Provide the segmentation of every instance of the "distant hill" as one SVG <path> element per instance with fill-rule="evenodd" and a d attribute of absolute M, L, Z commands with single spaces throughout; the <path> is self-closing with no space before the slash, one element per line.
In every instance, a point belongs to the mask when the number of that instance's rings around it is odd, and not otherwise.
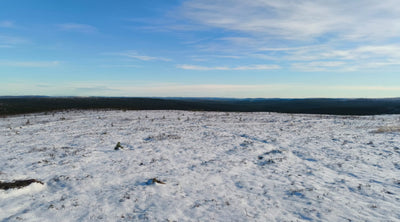
<path fill-rule="evenodd" d="M 113 109 L 136 110 L 186 110 L 209 111 L 259 112 L 299 113 L 318 114 L 355 115 L 400 114 L 400 98 L 380 99 L 277 99 L 241 99 L 219 98 L 139 98 L 117 97 L 56 97 L 34 96 L 26 96 L 18 97 L 9 96 L 5 97 L 0 97 L 0 116 L 30 113 L 75 109 Z"/>

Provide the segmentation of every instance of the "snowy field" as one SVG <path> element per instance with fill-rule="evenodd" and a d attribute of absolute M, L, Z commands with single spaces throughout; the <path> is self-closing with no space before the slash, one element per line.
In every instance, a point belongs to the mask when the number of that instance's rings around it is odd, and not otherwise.
<path fill-rule="evenodd" d="M 71 111 L 45 114 L 34 114 L 0 118 L 0 181 L 5 182 L 22 179 L 37 179 L 45 184 L 34 183 L 21 189 L 0 190 L 0 221 L 239 221 L 400 221 L 400 115 L 352 117 L 316 115 L 298 115 L 267 113 L 246 113 L 162 111 Z M 123 146 L 124 150 L 113 150 L 118 142 Z M 166 184 L 153 183 L 153 177 Z"/>

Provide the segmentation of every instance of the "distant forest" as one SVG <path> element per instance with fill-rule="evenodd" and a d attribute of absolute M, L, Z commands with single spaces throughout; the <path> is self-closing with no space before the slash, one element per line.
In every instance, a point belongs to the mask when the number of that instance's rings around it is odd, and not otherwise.
<path fill-rule="evenodd" d="M 202 111 L 250 112 L 268 112 L 291 113 L 322 114 L 347 115 L 369 115 L 392 114 L 400 114 L 400 98 L 384 99 L 234 99 L 212 98 L 142 98 L 110 97 L 0 97 L 0 116 L 44 112 L 67 110 L 75 109 L 84 110 L 110 109 L 115 110 L 179 110 Z"/>

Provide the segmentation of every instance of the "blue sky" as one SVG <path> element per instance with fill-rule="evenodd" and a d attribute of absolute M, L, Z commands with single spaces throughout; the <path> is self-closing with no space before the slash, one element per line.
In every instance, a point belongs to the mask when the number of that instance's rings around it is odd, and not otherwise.
<path fill-rule="evenodd" d="M 357 0 L 353 1 L 335 0 L 320 1 L 316 0 L 255 0 L 251 1 L 233 0 L 155 0 L 137 1 L 73 0 L 65 1 L 43 0 L 2 0 L 0 10 L 0 95 L 96 96 L 221 97 L 303 98 L 308 97 L 400 97 L 400 4 L 394 0 Z"/>

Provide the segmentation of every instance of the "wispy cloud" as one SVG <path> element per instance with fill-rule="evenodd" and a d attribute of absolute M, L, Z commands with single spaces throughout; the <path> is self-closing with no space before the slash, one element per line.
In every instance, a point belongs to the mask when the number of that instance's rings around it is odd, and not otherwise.
<path fill-rule="evenodd" d="M 65 31 L 77 32 L 84 33 L 94 33 L 98 31 L 97 28 L 91 25 L 86 24 L 72 23 L 66 23 L 62 24 L 58 24 L 59 29 Z"/>
<path fill-rule="evenodd" d="M 345 62 L 333 61 L 313 61 L 315 62 L 303 63 L 296 63 L 292 64 L 292 68 L 303 71 L 314 71 L 312 72 L 319 71 L 330 71 L 333 69 L 343 69 L 341 68 L 347 64 Z"/>
<path fill-rule="evenodd" d="M 354 49 L 348 50 L 341 50 L 333 51 L 333 54 L 337 56 L 342 56 L 343 58 L 354 59 L 358 59 L 379 58 L 389 58 L 400 59 L 400 45 L 396 45 L 392 44 L 393 45 L 367 45 L 359 47 Z"/>
<path fill-rule="evenodd" d="M 30 42 L 27 39 L 19 37 L 14 36 L 4 35 L 0 34 L 0 47 L 3 48 L 10 48 L 20 44 L 24 44 Z"/>
<path fill-rule="evenodd" d="M 314 0 L 296 1 L 285 0 L 281 1 L 269 0 L 244 1 L 238 0 L 217 1 L 213 0 L 196 1 L 192 0 L 184 3 L 181 10 L 184 17 L 202 25 L 247 33 L 255 35 L 261 34 L 271 36 L 287 39 L 295 39 L 306 40 L 318 38 L 323 36 L 336 35 L 334 37 L 357 40 L 362 39 L 398 37 L 400 32 L 400 6 L 396 0 L 378 1 L 380 0 L 354 1 L 350 2 L 343 0 L 322 1 Z"/>
<path fill-rule="evenodd" d="M 105 65 L 100 65 L 101 68 L 137 68 L 141 67 L 139 65 L 123 64 L 103 64 Z"/>
<path fill-rule="evenodd" d="M 161 61 L 170 61 L 172 60 L 167 58 L 161 57 L 157 57 L 145 55 L 139 54 L 138 52 L 134 51 L 123 51 L 125 52 L 109 53 L 103 53 L 109 55 L 120 56 L 134 59 L 144 61 L 152 61 L 156 60 Z"/>
<path fill-rule="evenodd" d="M 394 66 L 400 58 L 400 45 L 392 43 L 400 37 L 400 4 L 395 0 L 380 1 L 376 0 L 357 1 L 333 0 L 324 1 L 312 0 L 284 0 L 280 1 L 270 0 L 257 0 L 253 1 L 229 0 L 222 1 L 208 0 L 199 1 L 189 0 L 183 3 L 178 12 L 184 22 L 193 26 L 197 25 L 202 31 L 208 28 L 209 32 L 224 33 L 224 37 L 210 39 L 192 44 L 196 49 L 204 51 L 237 56 L 241 58 L 253 58 L 274 61 L 279 64 L 289 63 L 289 68 L 301 70 L 329 71 L 333 69 L 351 71 L 367 69 L 373 67 Z"/>
<path fill-rule="evenodd" d="M 190 70 L 207 71 L 215 70 L 224 71 L 230 70 L 234 71 L 245 70 L 267 70 L 280 69 L 280 66 L 276 65 L 259 65 L 243 66 L 231 67 L 223 66 L 211 67 L 205 66 L 189 65 L 183 64 L 185 65 L 177 65 L 177 69 L 178 68 L 186 70 Z"/>
<path fill-rule="evenodd" d="M 304 48 L 289 50 L 285 51 L 281 58 L 292 62 L 292 68 L 298 69 L 304 71 L 330 71 L 334 70 L 341 71 L 353 71 L 384 67 L 385 66 L 391 66 L 400 65 L 400 45 L 390 44 L 392 45 L 364 45 L 362 46 L 344 49 L 332 49 L 331 47 L 327 46 Z"/>
<path fill-rule="evenodd" d="M 0 28 L 11 28 L 15 27 L 15 25 L 13 21 L 3 20 L 5 21 L 0 21 Z"/>
<path fill-rule="evenodd" d="M 0 60 L 0 68 L 1 66 L 20 67 L 37 67 L 35 68 L 44 67 L 52 67 L 57 66 L 61 63 L 58 61 L 16 61 Z"/>

